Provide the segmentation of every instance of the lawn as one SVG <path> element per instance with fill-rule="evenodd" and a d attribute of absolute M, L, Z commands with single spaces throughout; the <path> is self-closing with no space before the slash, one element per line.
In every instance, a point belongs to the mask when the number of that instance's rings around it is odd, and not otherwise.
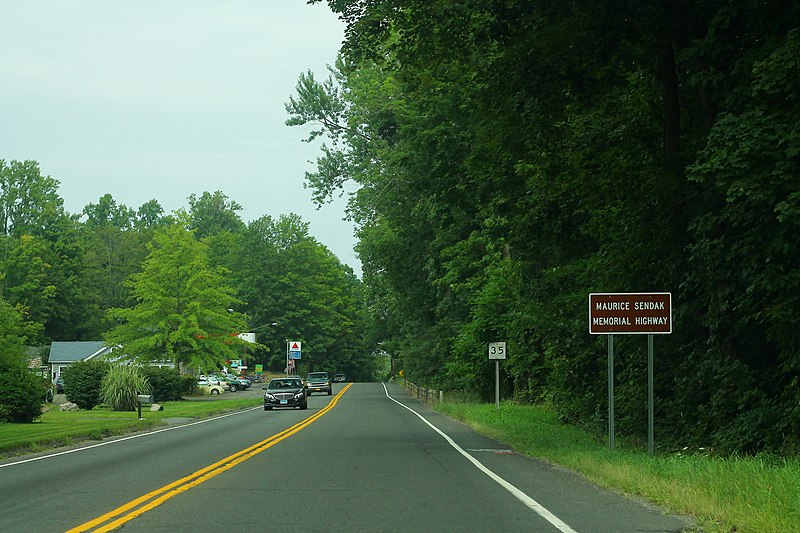
<path fill-rule="evenodd" d="M 117 412 L 103 409 L 74 411 L 60 411 L 57 405 L 50 404 L 51 410 L 44 413 L 38 421 L 30 424 L 0 423 L 0 458 L 16 455 L 21 453 L 42 451 L 84 440 L 98 440 L 104 437 L 166 425 L 165 418 L 191 418 L 198 419 L 233 410 L 262 404 L 261 398 L 247 398 L 225 399 L 209 399 L 186 400 L 161 403 L 163 411 L 151 411 L 145 406 L 142 410 L 142 421 L 138 417 L 138 412 Z"/>
<path fill-rule="evenodd" d="M 643 497 L 675 513 L 693 516 L 702 530 L 710 533 L 737 532 L 780 533 L 800 530 L 800 462 L 797 458 L 755 457 L 714 457 L 703 451 L 648 455 L 646 450 L 626 445 L 617 440 L 615 450 L 610 452 L 604 435 L 592 435 L 558 422 L 554 413 L 546 407 L 503 403 L 498 411 L 493 404 L 442 403 L 435 407 L 438 411 L 466 422 L 486 436 L 507 444 L 520 453 L 564 466 L 581 473 L 593 483 L 622 492 Z"/>

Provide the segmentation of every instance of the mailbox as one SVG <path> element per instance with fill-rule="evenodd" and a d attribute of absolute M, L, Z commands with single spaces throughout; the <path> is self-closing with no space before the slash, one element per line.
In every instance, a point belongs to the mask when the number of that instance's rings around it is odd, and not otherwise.
<path fill-rule="evenodd" d="M 137 396 L 137 399 L 140 404 L 151 404 L 155 403 L 154 401 L 154 397 L 151 393 L 151 395 L 141 395 L 141 394 Z"/>

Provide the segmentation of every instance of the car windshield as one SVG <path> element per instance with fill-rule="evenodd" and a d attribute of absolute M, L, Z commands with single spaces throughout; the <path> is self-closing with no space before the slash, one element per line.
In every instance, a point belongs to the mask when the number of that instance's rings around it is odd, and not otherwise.
<path fill-rule="evenodd" d="M 323 372 L 319 372 L 321 373 L 312 373 L 308 374 L 307 379 L 325 379 L 328 377 L 327 373 Z"/>
<path fill-rule="evenodd" d="M 269 386 L 270 389 L 291 388 L 301 388 L 302 386 L 299 380 L 273 380 Z"/>

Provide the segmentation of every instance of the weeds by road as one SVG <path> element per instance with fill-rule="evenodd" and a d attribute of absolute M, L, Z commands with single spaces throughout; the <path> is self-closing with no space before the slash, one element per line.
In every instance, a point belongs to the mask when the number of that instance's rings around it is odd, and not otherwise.
<path fill-rule="evenodd" d="M 589 434 L 560 423 L 553 412 L 545 407 L 503 403 L 498 411 L 494 404 L 442 403 L 435 406 L 438 411 L 466 422 L 484 435 L 507 444 L 520 453 L 561 465 L 581 473 L 594 483 L 629 494 L 643 497 L 675 513 L 693 516 L 702 529 L 710 533 L 736 532 L 779 533 L 800 530 L 800 460 L 772 457 L 715 457 L 701 451 L 648 455 L 645 450 L 626 446 L 618 441 L 614 451 L 609 450 L 603 436 Z"/>

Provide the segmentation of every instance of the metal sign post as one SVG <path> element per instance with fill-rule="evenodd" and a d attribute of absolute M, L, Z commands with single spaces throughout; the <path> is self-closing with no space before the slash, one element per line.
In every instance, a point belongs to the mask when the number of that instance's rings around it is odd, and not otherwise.
<path fill-rule="evenodd" d="M 613 335 L 609 333 L 608 338 L 608 441 L 609 449 L 614 450 L 614 390 L 614 350 Z"/>
<path fill-rule="evenodd" d="M 648 334 L 648 453 L 654 454 L 654 435 L 653 334 L 672 334 L 672 316 L 671 293 L 590 293 L 589 298 L 589 334 L 608 334 L 608 388 L 609 448 L 614 449 L 614 357 L 613 334 Z"/>
<path fill-rule="evenodd" d="M 495 399 L 496 409 L 499 409 L 499 360 L 506 359 L 506 342 L 494 342 L 489 344 L 489 360 L 495 360 Z"/>
<path fill-rule="evenodd" d="M 648 338 L 648 453 L 652 455 L 654 452 L 654 392 L 653 345 L 653 335 L 649 333 Z"/>

